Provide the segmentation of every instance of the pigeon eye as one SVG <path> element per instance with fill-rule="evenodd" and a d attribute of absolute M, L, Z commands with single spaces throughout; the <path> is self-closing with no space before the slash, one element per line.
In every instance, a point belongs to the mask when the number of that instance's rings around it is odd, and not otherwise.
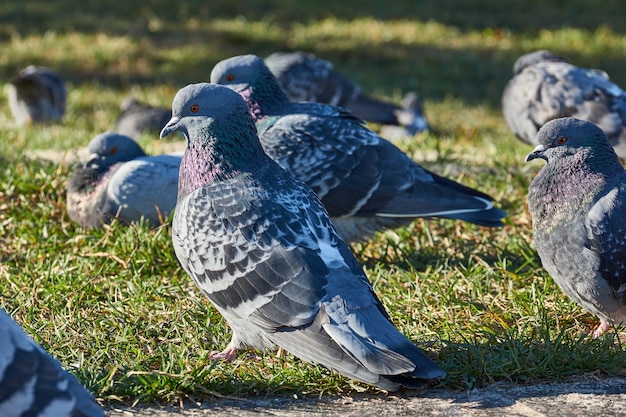
<path fill-rule="evenodd" d="M 562 136 L 557 139 L 557 143 L 560 145 L 565 144 L 568 140 L 568 138 L 564 136 Z"/>
<path fill-rule="evenodd" d="M 190 111 L 193 113 L 197 113 L 199 111 L 200 107 L 198 104 L 192 104 L 190 107 Z"/>
<path fill-rule="evenodd" d="M 232 74 L 227 74 L 225 78 L 227 80 L 225 81 L 231 82 L 235 80 L 235 76 Z"/>
<path fill-rule="evenodd" d="M 109 153 L 112 155 L 117 153 L 118 150 L 117 147 L 113 147 L 111 148 Z"/>

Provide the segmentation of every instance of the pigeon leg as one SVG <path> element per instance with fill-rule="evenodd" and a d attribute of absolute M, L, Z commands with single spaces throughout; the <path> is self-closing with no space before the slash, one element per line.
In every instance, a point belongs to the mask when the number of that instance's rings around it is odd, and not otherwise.
<path fill-rule="evenodd" d="M 214 360 L 221 360 L 232 361 L 238 358 L 239 349 L 231 342 L 224 350 L 220 352 L 216 351 L 212 351 L 210 354 L 210 358 Z"/>
<path fill-rule="evenodd" d="M 593 338 L 598 338 L 604 334 L 604 332 L 608 330 L 610 326 L 608 322 L 602 320 L 601 322 L 592 334 Z"/>

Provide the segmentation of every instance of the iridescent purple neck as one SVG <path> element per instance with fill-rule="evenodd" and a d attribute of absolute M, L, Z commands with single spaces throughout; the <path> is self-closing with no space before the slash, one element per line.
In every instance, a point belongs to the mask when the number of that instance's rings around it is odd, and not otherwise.
<path fill-rule="evenodd" d="M 210 184 L 232 178 L 244 171 L 253 170 L 262 164 L 263 158 L 268 158 L 263 152 L 259 142 L 249 144 L 235 143 L 223 146 L 195 141 L 190 143 L 182 158 L 179 172 L 178 195 L 178 200 L 197 189 Z"/>
<path fill-rule="evenodd" d="M 284 107 L 290 103 L 288 98 L 277 84 L 274 89 L 270 84 L 259 88 L 249 84 L 245 89 L 239 91 L 239 93 L 244 99 L 250 108 L 250 112 L 255 122 L 256 122 L 264 117 L 282 113 Z"/>
<path fill-rule="evenodd" d="M 182 158 L 179 172 L 178 195 L 179 200 L 196 189 L 214 182 L 225 175 L 222 162 L 215 158 L 213 151 L 209 146 L 204 146 L 198 142 L 194 142 L 189 145 Z"/>

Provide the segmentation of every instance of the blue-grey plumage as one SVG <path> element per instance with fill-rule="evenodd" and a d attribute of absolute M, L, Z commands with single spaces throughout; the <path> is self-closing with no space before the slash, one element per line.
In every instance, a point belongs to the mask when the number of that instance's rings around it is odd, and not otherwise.
<path fill-rule="evenodd" d="M 314 190 L 330 214 L 342 238 L 347 241 L 364 240 L 378 230 L 410 224 L 415 218 L 440 217 L 458 219 L 486 226 L 501 226 L 505 213 L 495 207 L 490 196 L 423 169 L 398 148 L 363 125 L 362 121 L 343 108 L 319 103 L 291 102 L 281 89 L 276 79 L 261 59 L 253 55 L 244 55 L 223 60 L 215 66 L 211 74 L 211 82 L 225 85 L 240 93 L 249 104 L 265 152 L 280 165 Z"/>
<path fill-rule="evenodd" d="M 116 218 L 123 223 L 137 222 L 144 219 L 154 227 L 161 225 L 173 211 L 176 204 L 176 195 L 178 184 L 178 175 L 182 154 L 174 154 L 147 156 L 138 144 L 128 136 L 108 131 L 94 137 L 88 145 L 92 158 L 84 164 L 76 168 L 67 185 L 67 208 L 68 216 L 86 228 L 98 228 Z"/>
<path fill-rule="evenodd" d="M 8 99 L 10 109 L 17 124 L 21 126 L 31 123 L 58 122 L 62 119 L 66 108 L 67 92 L 64 80 L 54 71 L 49 68 L 30 65 L 18 73 L 8 86 Z"/>
<path fill-rule="evenodd" d="M 120 112 L 114 130 L 116 132 L 134 139 L 138 139 L 144 132 L 159 132 L 171 118 L 171 109 L 159 107 L 144 103 L 133 97 L 126 97 L 120 105 Z"/>
<path fill-rule="evenodd" d="M 325 209 L 309 187 L 285 171 L 263 152 L 247 105 L 239 95 L 224 86 L 202 83 L 185 86 L 175 96 L 172 109 L 173 117 L 161 133 L 161 138 L 177 130 L 186 137 L 188 144 L 180 168 L 178 200 L 172 226 L 172 236 L 175 252 L 183 268 L 195 281 L 231 326 L 233 335 L 228 347 L 214 358 L 232 358 L 243 347 L 263 349 L 279 346 L 304 360 L 321 364 L 352 378 L 389 390 L 422 385 L 425 381 L 444 377 L 445 373 L 394 327 L 357 261 L 335 230 Z"/>
<path fill-rule="evenodd" d="M 69 373 L 62 368 L 60 363 L 53 358 L 28 336 L 24 332 L 20 326 L 2 309 L 0 311 L 0 417 L 44 417 L 48 416 L 61 417 L 104 417 L 104 412 L 88 391 Z"/>
<path fill-rule="evenodd" d="M 615 152 L 602 130 L 593 123 L 573 118 L 559 118 L 546 123 L 539 131 L 537 136 L 538 146 L 527 156 L 526 161 L 541 158 L 547 163 L 534 178 L 529 188 L 528 205 L 532 217 L 534 240 L 543 265 L 563 292 L 589 312 L 600 318 L 600 324 L 593 334 L 597 337 L 609 328 L 611 323 L 626 323 L 626 229 L 624 225 L 626 217 L 626 174 Z"/>
<path fill-rule="evenodd" d="M 502 99 L 502 111 L 511 130 L 519 139 L 527 143 L 536 145 L 537 132 L 544 123 L 557 118 L 572 117 L 592 122 L 602 129 L 620 157 L 626 157 L 626 94 L 619 86 L 612 82 L 604 71 L 579 67 L 570 63 L 564 58 L 545 50 L 540 50 L 520 56 L 514 65 L 514 75 L 504 89 Z"/>
<path fill-rule="evenodd" d="M 289 53 L 279 52 L 272 54 L 265 59 L 265 63 L 277 79 L 291 101 L 319 102 L 347 108 L 359 118 L 367 121 L 384 125 L 402 127 L 403 136 L 411 136 L 430 129 L 423 113 L 421 102 L 416 93 L 408 93 L 402 107 L 391 102 L 377 99 L 363 92 L 360 86 L 335 70 L 331 63 L 312 54 L 298 51 Z"/>

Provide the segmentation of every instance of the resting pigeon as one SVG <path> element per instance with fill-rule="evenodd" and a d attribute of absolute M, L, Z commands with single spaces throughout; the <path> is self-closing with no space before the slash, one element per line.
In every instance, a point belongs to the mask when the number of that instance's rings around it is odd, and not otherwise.
<path fill-rule="evenodd" d="M 189 85 L 178 92 L 173 101 L 173 116 L 161 133 L 161 138 L 175 131 L 182 132 L 189 142 L 181 164 L 177 204 L 172 225 L 172 236 L 175 252 L 183 268 L 195 281 L 230 325 L 234 335 L 227 348 L 212 357 L 232 359 L 240 348 L 249 347 L 261 349 L 279 346 L 306 361 L 319 363 L 351 378 L 388 390 L 419 386 L 428 380 L 445 377 L 445 373 L 394 327 L 355 257 L 337 234 L 325 209 L 310 188 L 282 169 L 264 153 L 246 103 L 238 94 L 223 86 L 202 83 Z"/>
<path fill-rule="evenodd" d="M 21 126 L 31 123 L 56 122 L 61 120 L 65 112 L 67 96 L 67 90 L 63 79 L 50 68 L 30 65 L 18 73 L 8 86 L 8 96 L 9 106 L 17 124 Z"/>
<path fill-rule="evenodd" d="M 67 207 L 68 215 L 82 226 L 88 228 L 97 228 L 117 217 L 122 223 L 136 222 L 144 218 L 154 227 L 161 225 L 175 207 L 178 178 L 178 174 L 182 153 L 152 156 L 147 156 L 138 144 L 129 137 L 109 131 L 94 137 L 88 145 L 89 151 L 94 157 L 82 166 L 77 167 L 67 186 Z"/>
<path fill-rule="evenodd" d="M 0 308 L 0 417 L 23 417 L 27 416 L 38 417 L 52 416 L 57 417 L 104 417 L 104 413 L 91 394 L 77 381 L 75 377 L 63 369 L 60 364 L 24 333 L 22 329 L 4 310 Z"/>
<path fill-rule="evenodd" d="M 413 135 L 430 129 L 424 116 L 418 96 L 414 93 L 409 93 L 405 98 L 405 106 L 401 107 L 389 102 L 378 100 L 361 91 L 361 87 L 333 69 L 333 65 L 328 61 L 321 59 L 310 53 L 300 52 L 287 53 L 277 52 L 265 58 L 265 63 L 280 83 L 290 100 L 295 101 L 317 102 L 330 104 L 347 108 L 360 118 L 372 122 L 386 125 L 403 126 L 406 135 Z"/>
<path fill-rule="evenodd" d="M 535 145 L 538 130 L 543 124 L 552 119 L 570 116 L 589 121 L 597 125 L 603 130 L 620 158 L 626 158 L 626 93 L 609 79 L 608 75 L 600 70 L 581 68 L 568 63 L 565 59 L 545 50 L 540 50 L 520 57 L 513 67 L 514 76 L 503 90 L 502 107 L 504 116 L 513 133 L 524 142 Z"/>
<path fill-rule="evenodd" d="M 563 292 L 588 311 L 600 318 L 600 324 L 593 334 L 597 337 L 607 330 L 611 322 L 626 323 L 626 210 L 626 173 L 603 131 L 592 123 L 573 118 L 561 118 L 546 123 L 540 130 L 537 137 L 539 144 L 527 157 L 526 162 L 540 157 L 547 162 L 531 183 L 528 196 L 528 204 L 532 218 L 535 243 L 543 265 Z"/>
<path fill-rule="evenodd" d="M 162 108 L 143 103 L 133 97 L 127 97 L 122 103 L 120 107 L 120 113 L 114 131 L 127 136 L 137 139 L 146 131 L 152 131 L 159 132 L 171 117 L 171 110 L 167 108 Z"/>
<path fill-rule="evenodd" d="M 245 55 L 226 59 L 215 66 L 211 74 L 211 82 L 226 85 L 241 94 L 249 105 L 265 152 L 280 165 L 314 190 L 330 214 L 342 238 L 348 242 L 366 239 L 379 229 L 397 227 L 408 224 L 418 217 L 441 217 L 459 219 L 485 226 L 501 226 L 504 212 L 494 207 L 489 196 L 423 169 L 399 149 L 364 126 L 361 121 L 343 108 L 319 103 L 290 102 L 263 61 L 254 55 Z"/>

